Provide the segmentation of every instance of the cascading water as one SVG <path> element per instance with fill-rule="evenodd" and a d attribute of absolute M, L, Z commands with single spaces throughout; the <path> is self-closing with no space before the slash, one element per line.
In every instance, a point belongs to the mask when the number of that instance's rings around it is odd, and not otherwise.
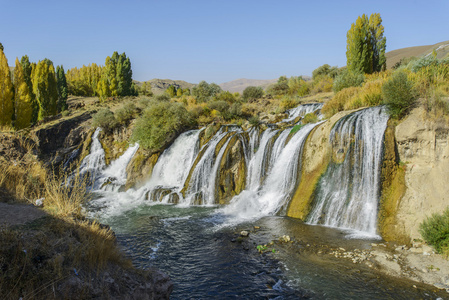
<path fill-rule="evenodd" d="M 351 229 L 365 233 L 369 236 L 376 236 L 377 210 L 379 198 L 379 185 L 384 133 L 387 125 L 388 117 L 383 107 L 374 107 L 355 112 L 337 122 L 331 132 L 330 138 L 336 162 L 332 162 L 320 181 L 313 208 L 307 220 L 309 224 L 320 224 L 328 226 Z"/>
<path fill-rule="evenodd" d="M 233 219 L 231 223 L 235 221 L 240 222 L 246 220 L 256 219 L 261 217 L 275 214 L 284 210 L 286 205 L 290 199 L 298 180 L 300 159 L 305 141 L 310 132 L 318 124 L 306 124 L 291 138 L 286 145 L 285 143 L 291 129 L 284 130 L 279 136 L 273 146 L 274 150 L 270 159 L 271 163 L 264 183 L 255 190 L 256 183 L 233 198 L 230 204 L 223 209 L 223 213 L 229 216 Z M 262 148 L 264 137 L 262 137 L 260 146 L 257 152 L 267 150 Z M 259 158 L 256 152 L 250 165 Z"/>
<path fill-rule="evenodd" d="M 133 193 L 140 200 L 144 199 L 148 196 L 150 201 L 160 201 L 165 203 L 170 202 L 170 197 L 174 197 L 172 193 L 176 194 L 178 198 L 181 197 L 179 192 L 183 185 L 188 175 L 192 165 L 199 151 L 199 135 L 202 130 L 192 130 L 181 134 L 172 145 L 163 152 L 153 169 L 152 176 L 148 182 L 141 188 L 134 192 L 134 190 L 130 190 L 129 193 Z M 162 197 L 151 197 L 159 194 L 155 190 L 163 191 L 161 190 L 170 191 L 169 193 L 160 199 Z"/>
<path fill-rule="evenodd" d="M 313 113 L 322 108 L 324 104 L 322 103 L 313 103 L 309 104 L 304 104 L 292 109 L 288 110 L 287 112 L 289 116 L 289 117 L 282 120 L 281 122 L 285 122 L 286 123 L 294 121 L 297 118 L 301 116 L 301 117 L 309 113 Z"/>
<path fill-rule="evenodd" d="M 223 126 L 203 148 L 199 153 L 203 153 L 199 161 L 191 172 L 190 181 L 186 193 L 184 205 L 190 205 L 199 204 L 212 205 L 216 204 L 215 199 L 215 183 L 220 162 L 226 148 L 232 136 L 242 131 L 237 127 L 228 127 L 226 132 Z M 216 155 L 217 145 L 225 139 L 225 141 Z"/>
<path fill-rule="evenodd" d="M 90 152 L 82 161 L 79 169 L 81 175 L 89 173 L 92 179 L 96 177 L 106 166 L 105 159 L 105 153 L 102 147 L 98 137 L 102 129 L 98 127 L 92 136 L 92 141 L 91 145 Z"/>

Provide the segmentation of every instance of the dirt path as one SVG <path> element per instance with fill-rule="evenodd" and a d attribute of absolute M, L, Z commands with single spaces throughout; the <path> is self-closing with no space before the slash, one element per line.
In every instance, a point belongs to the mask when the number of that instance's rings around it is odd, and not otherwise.
<path fill-rule="evenodd" d="M 11 226 L 17 225 L 21 225 L 32 221 L 42 217 L 46 215 L 44 211 L 36 207 L 31 205 L 21 204 L 9 204 L 0 202 L 0 226 L 5 224 Z"/>

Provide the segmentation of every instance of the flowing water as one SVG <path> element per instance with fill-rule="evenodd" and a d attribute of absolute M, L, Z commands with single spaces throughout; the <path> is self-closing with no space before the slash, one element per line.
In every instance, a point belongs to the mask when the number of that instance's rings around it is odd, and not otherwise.
<path fill-rule="evenodd" d="M 329 139 L 338 154 L 337 161 L 331 165 L 320 183 L 312 215 L 308 222 L 360 231 L 368 240 L 346 239 L 347 231 L 328 227 L 308 225 L 282 216 L 301 178 L 302 150 L 309 134 L 318 124 L 303 125 L 295 134 L 291 134 L 291 128 L 283 129 L 268 127 L 265 131 L 253 127 L 247 134 L 238 126 L 224 126 L 200 149 L 200 129 L 181 134 L 171 146 L 162 153 L 153 169 L 153 175 L 142 187 L 125 191 L 121 188 L 126 182 L 126 167 L 138 148 L 137 144 L 128 148 L 124 155 L 106 167 L 104 160 L 104 152 L 98 139 L 99 128 L 93 136 L 91 152 L 82 162 L 80 172 L 94 174 L 94 192 L 96 196 L 87 207 L 90 216 L 110 225 L 117 235 L 117 239 L 137 266 L 143 268 L 156 267 L 169 274 L 175 285 L 172 299 L 219 299 L 230 298 L 253 299 L 295 299 L 306 297 L 317 299 L 375 299 L 394 298 L 399 295 L 398 299 L 427 298 L 430 294 L 426 289 L 410 290 L 410 284 L 389 280 L 382 280 L 370 270 L 356 272 L 352 266 L 321 260 L 312 255 L 300 255 L 303 251 L 279 245 L 277 252 L 270 255 L 259 255 L 255 246 L 277 239 L 285 233 L 300 239 L 310 239 L 312 243 L 334 243 L 337 247 L 348 244 L 362 249 L 370 244 L 370 239 L 375 238 L 375 219 L 377 215 L 379 161 L 381 161 L 383 133 L 388 119 L 381 108 L 372 108 L 351 114 L 336 124 Z M 218 206 L 216 190 L 219 168 L 227 147 L 232 139 L 238 139 L 242 145 L 246 169 L 246 189 L 236 196 L 225 206 Z M 254 224 L 262 227 L 259 233 L 251 233 L 250 238 L 242 239 L 238 237 L 241 229 L 253 229 Z M 318 109 L 320 105 L 297 109 L 291 116 Z"/>
<path fill-rule="evenodd" d="M 334 151 L 341 155 L 338 162 L 333 162 L 320 181 L 314 207 L 307 221 L 312 224 L 321 224 L 333 227 L 353 229 L 363 235 L 376 236 L 377 220 L 377 212 L 380 188 L 379 184 L 382 159 L 382 150 L 384 133 L 387 125 L 388 117 L 381 106 L 354 112 L 338 121 L 332 129 L 330 138 Z"/>

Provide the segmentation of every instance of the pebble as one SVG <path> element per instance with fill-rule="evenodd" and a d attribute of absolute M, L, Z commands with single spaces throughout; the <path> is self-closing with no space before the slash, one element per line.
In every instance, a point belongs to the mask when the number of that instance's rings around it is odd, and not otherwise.
<path fill-rule="evenodd" d="M 245 230 L 244 230 L 240 232 L 240 235 L 243 237 L 248 237 L 249 236 L 249 232 Z"/>

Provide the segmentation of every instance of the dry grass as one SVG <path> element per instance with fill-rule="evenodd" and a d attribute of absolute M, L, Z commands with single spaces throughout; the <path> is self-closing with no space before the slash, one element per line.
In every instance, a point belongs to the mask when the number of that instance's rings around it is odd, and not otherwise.
<path fill-rule="evenodd" d="M 88 185 L 88 176 L 80 176 L 78 172 L 72 176 L 66 173 L 61 172 L 62 175 L 57 175 L 53 173 L 48 176 L 44 186 L 45 188 L 45 194 L 44 209 L 54 215 L 61 217 L 73 217 L 78 218 L 82 217 L 81 208 L 82 210 L 82 204 L 88 200 L 88 195 L 87 191 Z"/>
<path fill-rule="evenodd" d="M 122 258 L 122 255 L 116 245 L 114 233 L 110 230 L 95 222 L 79 221 L 49 217 L 45 217 L 25 227 L 19 229 L 0 227 L 0 266 L 2 271 L 0 275 L 0 293 L 4 299 L 57 299 L 58 286 L 68 278 L 75 274 L 84 280 L 93 277 L 106 268 L 111 263 L 127 268 L 132 268 L 131 262 Z M 80 298 L 88 298 L 82 291 L 76 291 Z"/>
<path fill-rule="evenodd" d="M 18 148 L 20 148 L 26 153 L 19 153 L 17 159 L 15 159 L 0 157 L 0 187 L 4 189 L 17 200 L 21 202 L 27 202 L 31 203 L 35 200 L 43 196 L 43 188 L 46 177 L 46 171 L 41 162 L 39 162 L 33 154 L 34 144 L 18 136 L 14 137 L 18 142 Z"/>

